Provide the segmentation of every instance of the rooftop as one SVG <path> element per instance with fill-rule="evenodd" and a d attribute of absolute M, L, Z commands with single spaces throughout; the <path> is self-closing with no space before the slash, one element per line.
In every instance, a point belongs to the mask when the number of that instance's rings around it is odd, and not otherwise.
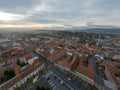
<path fill-rule="evenodd" d="M 78 64 L 77 70 L 80 74 L 81 73 L 86 76 L 92 79 L 94 79 L 94 74 L 92 66 L 92 59 L 90 58 L 88 58 L 88 66 L 86 67 L 87 66 L 83 66 L 83 62 L 85 58 L 84 54 L 80 59 L 79 66 Z"/>

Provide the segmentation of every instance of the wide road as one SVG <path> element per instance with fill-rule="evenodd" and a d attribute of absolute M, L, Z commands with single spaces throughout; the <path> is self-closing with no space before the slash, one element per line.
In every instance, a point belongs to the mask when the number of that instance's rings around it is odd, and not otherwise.
<path fill-rule="evenodd" d="M 76 90 L 88 90 L 86 88 L 80 85 L 73 83 L 77 81 L 69 80 L 68 81 L 68 76 L 64 73 L 57 67 L 53 64 L 52 65 L 51 62 L 44 57 L 35 52 L 33 53 L 35 53 L 39 56 L 40 60 L 41 60 L 46 64 L 51 64 L 51 66 L 49 69 L 50 70 L 54 73 L 59 77 L 66 83 Z"/>
<path fill-rule="evenodd" d="M 29 49 L 30 50 L 39 57 L 39 59 L 45 63 L 46 65 L 51 64 L 51 67 L 49 69 L 54 73 L 66 83 L 70 86 L 76 90 L 89 90 L 84 87 L 75 83 L 77 81 L 72 80 L 68 80 L 68 76 L 64 73 L 57 67 L 44 57 L 39 54 L 35 51 L 31 49 L 31 48 L 26 46 L 22 44 L 24 47 L 25 48 Z"/>
<path fill-rule="evenodd" d="M 54 73 L 66 83 L 76 90 L 89 90 L 87 89 L 81 85 L 79 83 L 79 85 L 75 83 L 77 81 L 73 80 L 68 80 L 68 76 L 57 67 L 53 65 L 51 65 L 53 66 L 49 69 Z"/>
<path fill-rule="evenodd" d="M 38 81 L 34 83 L 34 85 L 28 90 L 35 90 L 35 89 L 38 85 L 40 87 L 44 87 L 48 86 L 47 80 L 43 77 L 45 76 L 41 76 L 40 80 L 39 78 Z"/>

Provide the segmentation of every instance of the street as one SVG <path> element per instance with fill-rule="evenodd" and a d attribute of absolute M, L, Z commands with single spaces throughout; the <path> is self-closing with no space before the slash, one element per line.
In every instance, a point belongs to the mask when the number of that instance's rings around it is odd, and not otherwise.
<path fill-rule="evenodd" d="M 75 90 L 90 90 L 88 89 L 87 88 L 83 86 L 78 83 L 74 83 L 77 81 L 72 80 L 68 80 L 68 76 L 57 67 L 44 57 L 39 54 L 35 51 L 31 49 L 31 48 L 26 46 L 22 44 L 24 47 L 25 48 L 26 48 L 30 50 L 36 55 L 40 58 L 39 59 L 45 63 L 45 65 L 49 65 L 48 64 L 52 66 L 48 69 L 51 71 L 55 74 L 60 78 L 67 84 L 72 88 Z"/>

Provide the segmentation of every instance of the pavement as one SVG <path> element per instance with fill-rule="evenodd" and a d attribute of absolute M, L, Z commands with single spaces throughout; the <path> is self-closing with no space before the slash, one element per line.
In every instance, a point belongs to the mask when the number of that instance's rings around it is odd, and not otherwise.
<path fill-rule="evenodd" d="M 99 85 L 104 86 L 104 81 L 97 73 L 96 67 L 95 58 L 93 54 L 92 59 L 93 69 L 95 77 L 94 76 L 94 81 L 99 84 Z"/>
<path fill-rule="evenodd" d="M 28 90 L 35 90 L 35 89 L 37 86 L 42 87 L 49 87 L 50 88 L 47 82 L 47 81 L 43 75 L 39 80 L 38 78 L 38 81 L 33 84 L 33 86 Z"/>
<path fill-rule="evenodd" d="M 51 73 L 48 75 L 49 76 L 45 78 L 48 79 L 49 77 L 49 80 L 47 80 L 49 85 L 50 85 L 51 89 L 53 90 L 54 87 L 55 89 L 56 90 L 69 90 L 67 86 L 64 85 L 64 87 L 58 78 L 55 78 L 55 75 L 52 73 Z M 50 84 L 51 83 L 53 84 Z"/>
<path fill-rule="evenodd" d="M 24 47 L 25 48 L 30 50 L 39 57 L 39 59 L 45 63 L 45 65 L 50 65 L 51 63 L 51 67 L 49 67 L 50 72 L 51 71 L 60 78 L 68 85 L 73 89 L 70 90 L 90 90 L 88 89 L 84 86 L 83 86 L 78 83 L 74 83 L 77 81 L 73 80 L 68 80 L 68 76 L 57 67 L 44 57 L 39 54 L 35 51 L 31 49 L 31 48 L 26 46 L 22 44 Z M 42 82 L 37 82 L 39 83 L 35 85 L 39 85 L 41 84 L 38 84 Z M 33 88 L 33 90 L 34 90 L 34 89 Z"/>
<path fill-rule="evenodd" d="M 85 87 L 81 85 L 79 84 L 81 83 L 76 83 L 76 81 L 72 79 L 73 80 L 68 80 L 68 76 L 57 67 L 53 65 L 50 70 L 59 77 L 66 83 L 74 89 L 72 90 L 90 90 Z"/>

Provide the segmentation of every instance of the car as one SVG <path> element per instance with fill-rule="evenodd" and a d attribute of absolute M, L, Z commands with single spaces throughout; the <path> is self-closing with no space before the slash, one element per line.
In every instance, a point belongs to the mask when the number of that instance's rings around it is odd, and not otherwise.
<path fill-rule="evenodd" d="M 55 85 L 52 90 L 56 90 L 56 89 Z"/>
<path fill-rule="evenodd" d="M 65 86 L 65 83 L 63 81 L 62 85 Z"/>
<path fill-rule="evenodd" d="M 54 84 L 51 84 L 51 87 L 54 87 Z"/>
<path fill-rule="evenodd" d="M 62 84 L 62 81 L 60 81 L 60 84 Z"/>
<path fill-rule="evenodd" d="M 48 80 L 48 84 L 49 83 L 52 81 Z"/>
<path fill-rule="evenodd" d="M 50 80 L 48 82 L 49 84 L 52 83 Z"/>
<path fill-rule="evenodd" d="M 52 85 L 54 83 L 50 82 L 49 85 Z"/>
<path fill-rule="evenodd" d="M 68 78 L 69 82 L 71 79 L 72 78 Z"/>

